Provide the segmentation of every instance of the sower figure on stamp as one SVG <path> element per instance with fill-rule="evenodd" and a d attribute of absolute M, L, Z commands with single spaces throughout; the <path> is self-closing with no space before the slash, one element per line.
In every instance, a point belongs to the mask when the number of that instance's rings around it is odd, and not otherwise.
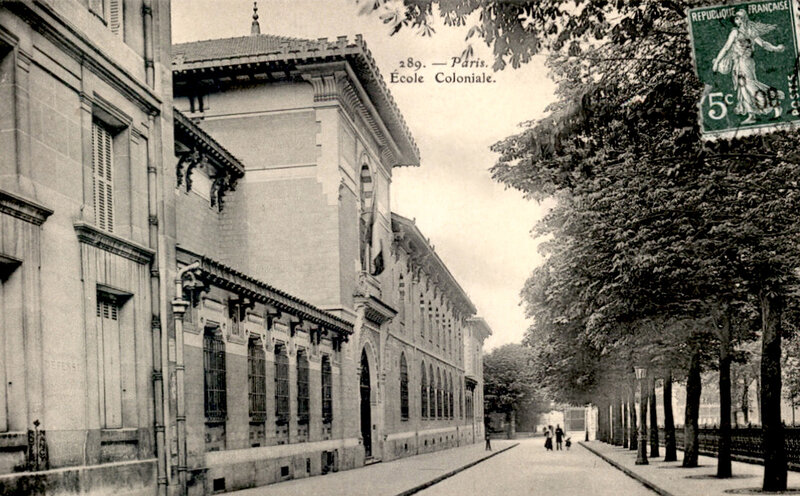
<path fill-rule="evenodd" d="M 738 10 L 732 20 L 736 26 L 731 32 L 725 44 L 713 61 L 712 70 L 724 74 L 730 73 L 736 94 L 737 102 L 734 110 L 736 114 L 747 116 L 740 124 L 750 124 L 755 122 L 755 116 L 773 113 L 776 119 L 781 115 L 780 101 L 785 98 L 785 93 L 759 81 L 756 75 L 756 68 L 754 56 L 755 44 L 770 52 L 783 52 L 785 48 L 783 44 L 773 45 L 760 37 L 777 28 L 772 24 L 767 24 L 750 20 L 745 10 Z"/>

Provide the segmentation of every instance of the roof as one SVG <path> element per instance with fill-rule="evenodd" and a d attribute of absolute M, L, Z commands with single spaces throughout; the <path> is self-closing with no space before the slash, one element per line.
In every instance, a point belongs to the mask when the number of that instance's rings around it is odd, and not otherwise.
<path fill-rule="evenodd" d="M 417 251 L 421 256 L 417 259 L 427 266 L 426 271 L 432 275 L 438 275 L 446 284 L 445 291 L 454 303 L 462 307 L 467 315 L 473 315 L 478 311 L 450 271 L 418 228 L 413 220 L 401 216 L 393 212 L 391 215 L 393 232 L 398 233 L 405 239 L 411 249 Z"/>
<path fill-rule="evenodd" d="M 311 40 L 263 34 L 238 37 L 198 41 L 172 45 L 172 70 L 176 85 L 187 79 L 205 79 L 234 74 L 284 71 L 288 72 L 308 65 L 340 61 L 346 61 L 358 79 L 358 83 L 363 87 L 370 101 L 365 103 L 368 107 L 372 105 L 400 151 L 401 156 L 396 158 L 396 166 L 408 165 L 417 167 L 420 161 L 418 147 L 372 56 L 360 34 L 351 43 L 346 36 L 340 36 L 334 42 L 325 38 Z"/>
<path fill-rule="evenodd" d="M 189 256 L 188 264 L 195 260 L 200 262 L 201 277 L 208 279 L 213 284 L 237 292 L 245 296 L 251 297 L 257 301 L 275 306 L 279 310 L 295 315 L 315 324 L 320 325 L 332 331 L 338 332 L 346 336 L 353 333 L 353 324 L 330 313 L 324 311 L 300 299 L 273 287 L 255 278 L 211 258 L 190 251 L 178 246 L 178 252 Z"/>
<path fill-rule="evenodd" d="M 187 138 L 206 152 L 216 159 L 216 161 L 228 169 L 235 177 L 243 177 L 245 170 L 244 165 L 231 153 L 220 144 L 212 137 L 176 108 L 173 108 L 173 116 L 176 137 L 178 140 Z"/>

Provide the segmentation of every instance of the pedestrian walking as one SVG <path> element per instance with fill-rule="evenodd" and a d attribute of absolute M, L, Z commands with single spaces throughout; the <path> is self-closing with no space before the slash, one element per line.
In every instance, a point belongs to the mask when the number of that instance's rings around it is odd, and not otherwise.
<path fill-rule="evenodd" d="M 490 439 L 490 434 L 487 429 L 485 436 L 485 450 L 492 451 Z"/>
<path fill-rule="evenodd" d="M 552 431 L 552 426 L 547 426 L 544 431 L 545 435 L 545 445 L 546 450 L 551 451 L 553 450 L 553 446 L 552 439 L 553 436 Z"/>
<path fill-rule="evenodd" d="M 562 443 L 564 435 L 564 431 L 561 428 L 559 424 L 558 423 L 555 431 L 556 443 L 556 450 L 562 450 Z"/>
<path fill-rule="evenodd" d="M 571 442 L 571 438 L 569 437 L 568 436 L 565 440 L 565 446 L 567 451 L 569 451 L 570 448 L 572 443 Z"/>

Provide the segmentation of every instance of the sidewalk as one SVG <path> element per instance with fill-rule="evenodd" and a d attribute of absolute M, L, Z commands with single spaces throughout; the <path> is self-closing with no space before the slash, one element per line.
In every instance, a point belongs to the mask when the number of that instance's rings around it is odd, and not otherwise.
<path fill-rule="evenodd" d="M 404 458 L 389 462 L 375 464 L 360 468 L 274 484 L 230 493 L 239 496 L 255 496 L 260 495 L 281 496 L 295 496 L 299 494 L 315 494 L 335 496 L 349 496 L 355 494 L 368 494 L 372 496 L 408 496 L 465 468 L 469 467 L 518 444 L 512 440 L 492 440 L 493 452 L 484 451 L 484 442 L 471 445 Z"/>
<path fill-rule="evenodd" d="M 774 494 L 747 490 L 760 490 L 762 484 L 763 466 L 739 462 L 732 462 L 733 479 L 719 479 L 715 478 L 717 462 L 715 457 L 699 456 L 699 468 L 681 468 L 682 452 L 678 452 L 679 462 L 663 462 L 663 445 L 661 449 L 662 457 L 649 460 L 649 465 L 635 465 L 636 452 L 620 447 L 614 446 L 598 441 L 578 443 L 617 468 L 662 496 L 726 496 L 732 493 L 757 494 Z M 800 473 L 790 471 L 788 475 L 788 489 L 800 489 Z"/>

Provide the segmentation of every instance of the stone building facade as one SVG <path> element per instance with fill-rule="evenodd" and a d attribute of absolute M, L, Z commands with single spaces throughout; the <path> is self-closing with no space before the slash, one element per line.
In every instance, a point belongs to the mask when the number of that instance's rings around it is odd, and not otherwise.
<path fill-rule="evenodd" d="M 330 472 L 469 442 L 479 435 L 465 404 L 474 376 L 467 373 L 465 349 L 475 307 L 412 222 L 389 212 L 392 167 L 420 165 L 417 148 L 363 40 L 308 41 L 260 35 L 170 47 L 169 2 L 158 0 L 27 0 L 0 4 L 0 494 L 207 494 Z"/>
<path fill-rule="evenodd" d="M 159 292 L 165 283 L 165 212 L 158 193 L 172 180 L 160 166 L 172 156 L 171 76 L 169 70 L 169 3 L 145 0 L 44 0 L 3 2 L 0 9 L 0 371 L 0 494 L 26 494 L 89 491 L 106 494 L 123 487 L 128 494 L 153 494 L 159 481 L 166 480 L 165 465 L 156 455 L 164 447 L 163 419 L 157 417 L 164 400 L 160 354 L 165 306 Z"/>
<path fill-rule="evenodd" d="M 413 222 L 390 212 L 390 187 L 393 167 L 420 165 L 417 147 L 363 40 L 301 40 L 256 34 L 244 37 L 193 42 L 172 47 L 175 106 L 240 160 L 245 170 L 229 203 L 238 212 L 222 223 L 228 243 L 219 258 L 251 276 L 291 292 L 342 321 L 352 323 L 352 331 L 337 357 L 341 389 L 334 392 L 334 416 L 342 421 L 331 432 L 331 442 L 312 439 L 313 423 L 299 424 L 290 411 L 287 434 L 267 419 L 267 449 L 256 447 L 239 452 L 227 446 L 205 456 L 224 468 L 206 478 L 225 478 L 225 489 L 323 473 L 326 446 L 338 446 L 338 469 L 456 446 L 482 437 L 482 395 L 474 392 L 481 375 L 478 368 L 466 374 L 466 354 L 491 331 L 470 320 L 477 313 L 473 304 Z M 278 467 L 277 458 L 292 452 L 297 459 L 270 479 L 258 474 L 260 467 Z M 473 411 L 466 411 L 468 394 Z"/>

